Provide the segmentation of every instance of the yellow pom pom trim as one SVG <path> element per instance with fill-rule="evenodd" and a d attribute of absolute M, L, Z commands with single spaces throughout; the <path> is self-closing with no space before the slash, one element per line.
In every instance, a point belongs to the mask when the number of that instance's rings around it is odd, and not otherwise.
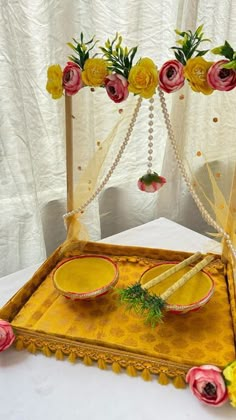
<path fill-rule="evenodd" d="M 24 344 L 22 340 L 21 339 L 17 339 L 15 343 L 15 346 L 16 350 L 20 351 L 24 349 Z"/>
<path fill-rule="evenodd" d="M 64 356 L 61 350 L 59 349 L 57 349 L 55 353 L 55 356 L 57 360 L 64 360 Z"/>
<path fill-rule="evenodd" d="M 162 371 L 159 375 L 158 379 L 158 383 L 162 385 L 168 385 L 170 381 L 169 380 L 168 376 L 163 372 Z"/>
<path fill-rule="evenodd" d="M 142 371 L 141 377 L 146 381 L 151 381 L 152 379 L 152 377 L 149 370 L 146 368 Z"/>
<path fill-rule="evenodd" d="M 70 352 L 68 359 L 69 362 L 74 363 L 75 363 L 77 358 L 76 353 L 72 351 L 73 352 Z"/>
<path fill-rule="evenodd" d="M 47 357 L 50 357 L 52 353 L 51 352 L 49 348 L 47 348 L 49 347 L 45 345 L 42 349 L 43 354 Z"/>
<path fill-rule="evenodd" d="M 103 370 L 105 370 L 107 368 L 106 363 L 103 359 L 98 359 L 98 367 Z"/>
<path fill-rule="evenodd" d="M 178 376 L 174 378 L 173 383 L 175 387 L 179 389 L 183 389 L 186 388 L 186 383 L 182 376 Z"/>
<path fill-rule="evenodd" d="M 126 370 L 128 375 L 132 377 L 136 377 L 137 376 L 137 372 L 134 366 L 130 365 L 129 365 Z"/>
<path fill-rule="evenodd" d="M 118 374 L 120 373 L 122 369 L 119 363 L 117 362 L 113 362 L 112 367 L 113 372 L 114 372 Z"/>
<path fill-rule="evenodd" d="M 35 344 L 34 343 L 30 343 L 27 348 L 27 349 L 30 353 L 35 354 L 37 350 Z"/>
<path fill-rule="evenodd" d="M 91 356 L 85 355 L 83 359 L 83 363 L 87 366 L 91 366 L 93 363 L 92 359 L 89 357 Z"/>

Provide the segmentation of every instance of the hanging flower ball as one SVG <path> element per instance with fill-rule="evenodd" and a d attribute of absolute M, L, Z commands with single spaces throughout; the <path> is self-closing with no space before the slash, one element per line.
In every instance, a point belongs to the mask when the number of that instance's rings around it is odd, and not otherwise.
<path fill-rule="evenodd" d="M 13 330 L 9 322 L 5 321 L 0 319 L 0 352 L 1 352 L 5 350 L 9 347 L 10 347 L 13 342 L 15 338 L 15 336 L 13 332 Z"/>
<path fill-rule="evenodd" d="M 228 394 L 226 386 L 220 369 L 212 365 L 203 365 L 199 367 L 194 367 L 189 370 L 186 377 L 186 380 L 189 385 L 192 392 L 199 400 L 208 405 L 217 407 L 223 405 L 228 399 Z"/>
<path fill-rule="evenodd" d="M 159 85 L 161 89 L 167 93 L 175 92 L 176 91 L 180 89 L 184 84 L 185 80 L 183 72 L 184 67 L 183 66 L 178 60 L 170 60 L 163 64 L 163 65 L 160 70 L 159 75 Z"/>
<path fill-rule="evenodd" d="M 137 184 L 139 189 L 146 192 L 151 193 L 158 191 L 166 182 L 166 180 L 164 177 L 160 176 L 155 172 L 151 173 L 148 173 L 144 175 L 140 178 L 139 179 Z"/>
<path fill-rule="evenodd" d="M 236 86 L 236 71 L 233 69 L 224 68 L 223 66 L 230 62 L 227 60 L 220 60 L 212 65 L 209 69 L 207 75 L 207 81 L 210 86 L 214 89 L 221 91 L 229 91 L 235 88 Z"/>

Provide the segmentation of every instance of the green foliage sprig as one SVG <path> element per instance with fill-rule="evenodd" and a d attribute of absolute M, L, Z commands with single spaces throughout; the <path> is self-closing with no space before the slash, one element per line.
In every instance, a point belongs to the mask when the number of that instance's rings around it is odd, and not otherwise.
<path fill-rule="evenodd" d="M 115 37 L 111 42 L 108 38 L 104 47 L 99 47 L 103 53 L 105 58 L 108 62 L 108 69 L 123 76 L 128 80 L 129 73 L 132 67 L 134 58 L 138 48 L 137 46 L 130 49 L 126 48 L 128 47 L 123 48 L 121 44 L 122 44 L 122 38 L 117 32 Z"/>
<path fill-rule="evenodd" d="M 205 55 L 209 50 L 198 50 L 201 43 L 206 41 L 211 42 L 211 39 L 203 38 L 204 34 L 202 31 L 204 25 L 200 25 L 194 33 L 190 30 L 186 32 L 182 32 L 176 29 L 175 31 L 177 35 L 178 35 L 183 39 L 179 39 L 177 42 L 181 47 L 171 47 L 174 51 L 175 56 L 178 61 L 185 65 L 188 60 L 194 55 L 196 57 Z"/>
<path fill-rule="evenodd" d="M 228 69 L 232 69 L 236 70 L 236 51 L 234 51 L 230 44 L 226 41 L 225 41 L 224 45 L 217 47 L 211 50 L 212 53 L 218 55 L 220 55 L 224 57 L 229 60 L 229 63 L 225 64 L 223 67 Z"/>
<path fill-rule="evenodd" d="M 80 35 L 80 40 L 79 42 L 73 38 L 75 44 L 74 46 L 71 42 L 66 44 L 76 52 L 77 56 L 72 55 L 68 57 L 69 59 L 79 65 L 82 70 L 86 61 L 90 56 L 90 52 L 95 46 L 99 41 L 94 41 L 95 37 L 95 36 L 87 42 L 84 42 L 84 39 L 82 31 Z M 94 58 L 97 54 L 94 54 L 93 57 Z"/>
<path fill-rule="evenodd" d="M 163 317 L 163 310 L 165 306 L 165 301 L 160 297 L 156 295 L 150 293 L 146 290 L 143 289 L 140 283 L 137 283 L 124 289 L 116 289 L 119 295 L 120 301 L 126 305 L 128 310 L 133 310 L 144 318 L 146 324 L 149 324 L 153 327 L 155 327 L 157 323 L 161 322 Z"/>

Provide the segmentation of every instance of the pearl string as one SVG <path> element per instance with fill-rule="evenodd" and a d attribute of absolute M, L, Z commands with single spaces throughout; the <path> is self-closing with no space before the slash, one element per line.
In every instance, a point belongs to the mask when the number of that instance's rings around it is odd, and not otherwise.
<path fill-rule="evenodd" d="M 149 175 L 152 171 L 152 160 L 153 148 L 152 150 L 153 144 L 153 120 L 154 116 L 153 112 L 154 108 L 154 98 L 150 98 L 149 101 L 150 104 L 149 109 L 150 113 L 149 114 L 149 119 L 148 126 L 149 124 L 148 134 L 149 132 L 148 139 L 148 162 L 147 164 L 148 168 L 147 173 L 149 173 Z"/>
<path fill-rule="evenodd" d="M 83 212 L 88 205 L 94 200 L 103 189 L 109 180 L 111 176 L 116 168 L 120 160 L 129 141 L 136 121 L 141 105 L 142 101 L 142 97 L 139 97 L 136 105 L 128 128 L 123 142 L 122 143 L 118 152 L 110 168 L 105 177 L 99 186 L 86 202 L 79 207 L 71 211 L 70 211 L 63 215 L 64 223 L 65 227 L 67 227 L 66 224 L 66 219 L 78 213 L 79 213 Z"/>
<path fill-rule="evenodd" d="M 180 157 L 177 146 L 169 115 L 167 108 L 165 99 L 163 91 L 158 87 L 158 91 L 160 99 L 163 114 L 168 134 L 175 156 L 177 163 L 181 173 L 190 193 L 198 208 L 204 220 L 223 236 L 228 247 L 235 261 L 236 259 L 236 251 L 234 247 L 230 238 L 229 234 L 224 231 L 210 215 L 202 203 L 197 194 L 194 190 L 189 179 L 183 163 Z"/>

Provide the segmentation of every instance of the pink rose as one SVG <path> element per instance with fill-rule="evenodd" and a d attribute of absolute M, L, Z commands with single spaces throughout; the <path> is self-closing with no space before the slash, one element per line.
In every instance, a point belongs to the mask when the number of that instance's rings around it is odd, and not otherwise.
<path fill-rule="evenodd" d="M 166 182 L 166 179 L 163 177 L 154 172 L 155 173 L 148 173 L 141 177 L 138 181 L 138 188 L 142 191 L 149 192 L 147 193 L 152 193 L 159 190 Z"/>
<path fill-rule="evenodd" d="M 223 67 L 223 65 L 229 62 L 228 60 L 220 60 L 212 65 L 209 69 L 207 75 L 207 81 L 208 83 L 213 89 L 221 91 L 228 91 L 234 89 L 236 86 L 236 71 L 233 69 L 228 69 Z"/>
<path fill-rule="evenodd" d="M 178 90 L 184 85 L 185 77 L 184 79 L 183 69 L 183 65 L 177 60 L 170 60 L 165 63 L 164 63 L 159 72 L 159 85 L 161 89 L 168 93 L 170 93 Z"/>
<path fill-rule="evenodd" d="M 119 74 L 111 74 L 105 78 L 105 87 L 108 95 L 115 103 L 119 103 L 127 99 L 128 95 L 129 95 L 128 86 L 128 82 L 126 78 Z"/>
<path fill-rule="evenodd" d="M 10 347 L 13 342 L 15 338 L 12 327 L 11 326 L 9 322 L 5 321 L 0 319 L 0 352 L 5 350 L 9 347 Z"/>
<path fill-rule="evenodd" d="M 189 370 L 186 377 L 186 380 L 189 385 L 192 392 L 198 399 L 206 404 L 214 406 L 220 406 L 224 404 L 228 399 L 228 395 L 224 380 L 220 369 L 214 366 L 210 365 L 205 365 L 198 367 L 194 367 Z"/>
<path fill-rule="evenodd" d="M 68 62 L 66 66 L 63 71 L 63 86 L 67 95 L 71 96 L 75 94 L 83 87 L 83 83 L 81 75 L 82 71 L 80 67 L 76 64 L 72 62 Z"/>

